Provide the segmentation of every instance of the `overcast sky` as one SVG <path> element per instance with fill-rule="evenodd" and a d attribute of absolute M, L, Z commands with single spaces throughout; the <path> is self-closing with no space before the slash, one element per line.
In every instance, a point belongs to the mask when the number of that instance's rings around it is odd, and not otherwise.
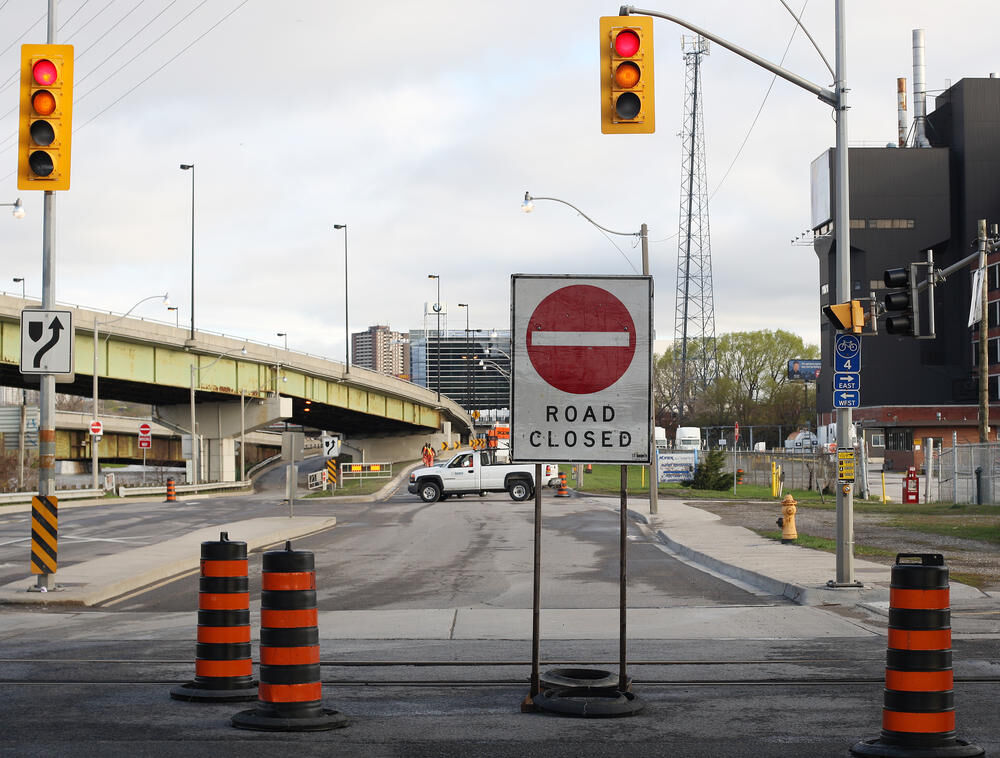
<path fill-rule="evenodd" d="M 508 327 L 510 273 L 626 274 L 641 271 L 640 252 L 630 237 L 607 238 L 567 206 L 540 201 L 530 216 L 518 208 L 524 192 L 565 199 L 605 227 L 628 232 L 649 224 L 657 337 L 668 340 L 674 332 L 684 75 L 680 26 L 655 20 L 657 132 L 653 135 L 601 135 L 599 116 L 598 17 L 617 13 L 618 3 L 571 0 L 452 3 L 228 0 L 62 0 L 57 41 L 76 46 L 72 188 L 57 199 L 57 300 L 122 313 L 142 298 L 168 290 L 183 327 L 190 324 L 191 178 L 178 164 L 195 163 L 195 311 L 197 328 L 281 345 L 277 332 L 288 332 L 288 347 L 342 360 L 344 353 L 344 235 L 332 225 L 348 223 L 350 331 L 381 323 L 400 331 L 422 327 L 424 302 L 435 302 L 437 273 L 451 328 L 465 328 L 465 312 L 454 304 L 469 303 L 471 329 Z M 716 332 L 785 328 L 816 344 L 819 336 L 818 267 L 813 249 L 789 243 L 810 225 L 809 163 L 835 142 L 831 109 L 801 89 L 778 79 L 750 132 L 773 76 L 715 45 L 702 65 Z M 881 146 L 896 139 L 896 77 L 912 78 L 911 29 L 926 28 L 928 90 L 939 91 L 950 82 L 1000 71 L 995 34 L 1000 16 L 995 0 L 868 2 L 846 3 L 851 145 Z M 0 203 L 22 197 L 28 216 L 18 221 L 0 208 L 1 290 L 20 293 L 11 277 L 25 276 L 28 296 L 41 295 L 42 192 L 16 189 L 17 76 L 21 43 L 45 43 L 43 0 L 0 0 L 0 156 Z M 649 0 L 652 7 L 676 14 L 773 61 L 781 60 L 796 23 L 778 0 Z M 784 67 L 828 88 L 833 77 L 801 31 L 792 42 Z M 833 65 L 834 0 L 808 0 L 802 21 Z M 134 313 L 172 322 L 161 305 L 149 301 Z"/>

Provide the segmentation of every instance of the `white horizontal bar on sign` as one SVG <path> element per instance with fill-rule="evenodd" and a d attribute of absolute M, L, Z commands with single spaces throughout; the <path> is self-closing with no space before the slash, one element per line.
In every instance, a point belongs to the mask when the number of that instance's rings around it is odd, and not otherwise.
<path fill-rule="evenodd" d="M 530 331 L 532 346 L 570 346 L 593 347 L 627 347 L 630 341 L 628 332 L 590 332 L 568 331 Z"/>

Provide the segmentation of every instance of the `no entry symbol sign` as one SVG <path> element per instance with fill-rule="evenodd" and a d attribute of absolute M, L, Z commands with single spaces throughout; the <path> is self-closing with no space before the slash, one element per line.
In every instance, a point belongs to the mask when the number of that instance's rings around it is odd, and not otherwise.
<path fill-rule="evenodd" d="M 512 402 L 511 447 L 513 459 L 519 462 L 591 462 L 642 463 L 650 461 L 651 435 L 652 280 L 644 276 L 547 276 L 515 274 L 512 278 Z"/>
<path fill-rule="evenodd" d="M 538 304 L 529 320 L 525 341 L 529 359 L 540 377 L 554 388 L 573 394 L 590 394 L 608 388 L 621 378 L 632 363 L 636 347 L 636 331 L 634 322 L 626 306 L 614 295 L 603 288 L 587 284 L 565 286 L 553 292 Z"/>

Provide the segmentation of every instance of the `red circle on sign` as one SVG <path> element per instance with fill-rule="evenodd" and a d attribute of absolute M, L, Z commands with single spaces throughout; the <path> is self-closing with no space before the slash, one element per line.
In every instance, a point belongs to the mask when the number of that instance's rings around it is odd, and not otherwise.
<path fill-rule="evenodd" d="M 97 435 L 101 434 L 103 427 L 101 421 L 93 421 L 90 425 L 90 430 L 92 434 Z"/>
<path fill-rule="evenodd" d="M 139 427 L 139 433 L 143 435 L 149 435 L 151 432 L 151 428 L 150 424 L 146 423 L 142 423 Z"/>
<path fill-rule="evenodd" d="M 619 380 L 630 366 L 636 350 L 636 333 L 634 323 L 628 309 L 616 296 L 604 289 L 591 285 L 571 285 L 554 291 L 541 301 L 530 317 L 525 338 L 529 359 L 540 377 L 555 388 L 571 394 L 589 394 L 606 389 Z"/>

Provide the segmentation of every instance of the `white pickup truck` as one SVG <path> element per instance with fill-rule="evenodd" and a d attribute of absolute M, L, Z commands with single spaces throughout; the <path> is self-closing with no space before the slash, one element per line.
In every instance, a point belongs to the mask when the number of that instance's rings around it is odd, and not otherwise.
<path fill-rule="evenodd" d="M 492 453 L 487 451 L 461 452 L 448 461 L 434 466 L 419 468 L 410 473 L 408 489 L 409 493 L 419 495 L 422 500 L 429 503 L 445 499 L 451 495 L 478 494 L 482 496 L 489 492 L 507 492 L 514 501 L 524 501 L 531 497 L 534 491 L 534 464 L 502 464 L 494 462 Z M 558 484 L 558 464 L 542 464 L 542 482 L 551 486 Z"/>

